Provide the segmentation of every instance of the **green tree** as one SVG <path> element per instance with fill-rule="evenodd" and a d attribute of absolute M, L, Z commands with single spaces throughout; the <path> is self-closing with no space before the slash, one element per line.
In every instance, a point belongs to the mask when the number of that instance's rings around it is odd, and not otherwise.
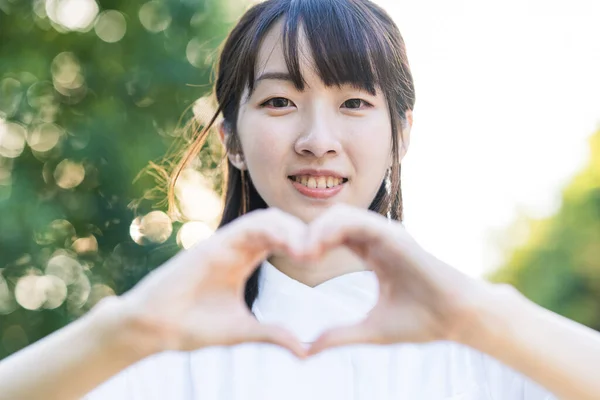
<path fill-rule="evenodd" d="M 558 313 L 600 331 L 600 129 L 590 137 L 590 155 L 589 162 L 562 191 L 562 203 L 558 212 L 553 216 L 539 220 L 530 219 L 525 222 L 529 234 L 526 242 L 521 246 L 513 250 L 505 265 L 489 277 L 493 280 L 510 283 L 535 302 Z"/>
<path fill-rule="evenodd" d="M 141 201 L 136 211 L 128 206 L 156 183 L 148 176 L 134 182 L 134 178 L 152 160 L 161 159 L 173 143 L 182 138 L 184 122 L 192 118 L 191 104 L 210 91 L 212 68 L 218 46 L 244 6 L 241 2 L 224 3 L 218 0 L 104 1 L 35 0 L 0 0 L 0 359 L 63 326 L 87 311 L 103 296 L 126 291 L 151 270 L 179 250 L 169 220 L 153 240 L 141 237 L 136 244 L 131 238 L 130 225 L 136 216 L 146 214 L 156 205 L 156 201 Z M 221 161 L 218 152 L 204 151 L 196 166 L 205 171 L 214 170 Z M 218 149 L 214 139 L 205 145 Z"/>

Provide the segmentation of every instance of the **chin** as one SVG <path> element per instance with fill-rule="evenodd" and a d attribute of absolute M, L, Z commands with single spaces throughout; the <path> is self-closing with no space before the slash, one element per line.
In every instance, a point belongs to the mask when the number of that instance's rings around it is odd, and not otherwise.
<path fill-rule="evenodd" d="M 282 210 L 298 218 L 307 224 L 310 223 L 325 213 L 329 207 L 333 206 L 335 203 L 329 204 L 324 204 L 317 206 L 312 206 L 308 205 L 282 208 Z"/>

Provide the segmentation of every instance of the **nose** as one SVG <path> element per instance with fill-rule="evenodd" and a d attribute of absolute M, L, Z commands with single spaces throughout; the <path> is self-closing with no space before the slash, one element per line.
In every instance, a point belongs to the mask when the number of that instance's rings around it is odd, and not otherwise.
<path fill-rule="evenodd" d="M 310 116 L 306 115 L 299 135 L 294 144 L 295 151 L 299 154 L 305 156 L 313 156 L 316 158 L 322 158 L 328 155 L 338 155 L 341 149 L 341 145 L 335 124 L 335 117 L 326 115 L 325 111 L 321 109 L 313 111 Z"/>

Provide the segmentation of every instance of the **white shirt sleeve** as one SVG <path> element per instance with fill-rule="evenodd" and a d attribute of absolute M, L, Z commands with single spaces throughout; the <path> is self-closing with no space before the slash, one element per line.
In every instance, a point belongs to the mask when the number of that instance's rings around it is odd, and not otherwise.
<path fill-rule="evenodd" d="M 187 363 L 188 358 L 185 353 L 173 352 L 163 352 L 146 358 L 120 372 L 85 395 L 81 400 L 143 400 L 182 399 L 191 399 L 189 369 Z"/>
<path fill-rule="evenodd" d="M 489 390 L 489 397 L 493 400 L 502 400 L 506 399 L 517 400 L 558 400 L 558 398 L 550 392 L 525 375 L 521 374 L 495 359 L 482 353 L 484 373 L 486 377 Z"/>

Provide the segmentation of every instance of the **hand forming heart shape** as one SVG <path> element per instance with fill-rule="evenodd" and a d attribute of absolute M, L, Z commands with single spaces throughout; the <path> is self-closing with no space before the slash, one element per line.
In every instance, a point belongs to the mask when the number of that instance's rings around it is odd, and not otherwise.
<path fill-rule="evenodd" d="M 208 239 L 181 253 L 151 273 L 122 297 L 128 320 L 154 344 L 154 352 L 169 350 L 193 350 L 201 347 L 256 342 L 274 343 L 288 349 L 299 357 L 312 355 L 331 347 L 354 343 L 386 344 L 400 342 L 421 342 L 445 339 L 457 339 L 469 325 L 470 306 L 480 283 L 430 255 L 414 241 L 399 222 L 389 220 L 374 212 L 345 205 L 335 205 L 308 226 L 297 218 L 274 208 L 252 212 L 225 226 Z M 376 305 L 362 322 L 354 326 L 336 328 L 322 334 L 307 352 L 293 334 L 280 327 L 258 323 L 244 303 L 244 284 L 256 266 L 274 251 L 282 251 L 299 260 L 315 260 L 337 246 L 346 246 L 367 262 L 379 279 L 380 295 Z"/>

